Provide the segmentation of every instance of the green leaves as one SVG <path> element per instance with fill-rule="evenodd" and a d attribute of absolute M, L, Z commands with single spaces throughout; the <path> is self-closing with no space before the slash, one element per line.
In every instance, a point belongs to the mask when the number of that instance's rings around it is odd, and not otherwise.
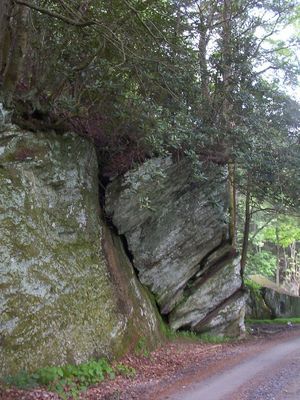
<path fill-rule="evenodd" d="M 277 264 L 276 256 L 267 251 L 262 251 L 257 252 L 253 254 L 253 253 L 249 255 L 247 263 L 247 267 L 246 269 L 247 275 L 251 275 L 260 274 L 267 277 L 273 278 L 275 274 L 276 270 Z"/>
<path fill-rule="evenodd" d="M 75 400 L 79 398 L 80 393 L 86 391 L 89 386 L 96 384 L 104 380 L 105 378 L 114 379 L 117 373 L 126 372 L 133 375 L 133 369 L 120 366 L 121 364 L 114 370 L 104 358 L 97 361 L 93 360 L 89 362 L 78 365 L 67 365 L 60 367 L 48 367 L 37 370 L 34 374 L 30 375 L 24 371 L 15 376 L 8 377 L 5 379 L 5 383 L 12 386 L 25 389 L 35 387 L 40 385 L 48 387 L 49 390 L 57 392 L 62 400 L 65 400 L 71 398 Z"/>

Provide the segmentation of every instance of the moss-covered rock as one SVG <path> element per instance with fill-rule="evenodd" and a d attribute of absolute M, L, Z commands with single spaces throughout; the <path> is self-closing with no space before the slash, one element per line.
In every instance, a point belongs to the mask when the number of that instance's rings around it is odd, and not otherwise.
<path fill-rule="evenodd" d="M 253 275 L 245 282 L 249 292 L 247 303 L 246 317 L 250 319 L 266 319 L 273 318 L 296 317 L 300 317 L 300 297 L 291 295 L 286 289 L 278 285 L 266 278 L 260 275 Z"/>
<path fill-rule="evenodd" d="M 95 152 L 91 143 L 73 134 L 58 135 L 50 133 L 35 133 L 20 131 L 17 127 L 10 126 L 0 132 L 0 333 L 0 375 L 15 373 L 22 369 L 31 370 L 48 365 L 83 362 L 92 357 L 104 356 L 113 357 L 122 353 L 141 336 L 154 343 L 159 337 L 158 321 L 153 307 L 144 290 L 138 282 L 118 240 L 113 238 L 101 220 L 98 197 L 98 170 Z"/>
<path fill-rule="evenodd" d="M 251 319 L 270 319 L 272 315 L 270 308 L 266 304 L 263 295 L 263 287 L 256 283 L 251 280 L 246 280 L 246 286 L 248 294 L 246 304 L 246 318 Z"/>
<path fill-rule="evenodd" d="M 282 317 L 300 317 L 300 296 L 292 296 L 285 293 L 279 292 L 269 288 L 263 288 L 263 295 L 265 302 L 271 311 L 272 316 L 277 318 Z"/>

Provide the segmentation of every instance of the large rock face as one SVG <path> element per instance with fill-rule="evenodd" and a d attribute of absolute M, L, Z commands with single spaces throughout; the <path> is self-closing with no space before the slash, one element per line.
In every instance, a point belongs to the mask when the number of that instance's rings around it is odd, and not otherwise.
<path fill-rule="evenodd" d="M 154 294 L 162 314 L 168 315 L 173 329 L 188 328 L 198 331 L 213 330 L 226 333 L 226 327 L 232 326 L 227 333 L 238 334 L 243 330 L 244 295 L 240 292 L 241 281 L 239 260 L 234 253 L 229 241 L 227 216 L 228 204 L 227 174 L 224 168 L 216 166 L 214 170 L 215 176 L 208 184 L 206 180 L 201 182 L 194 178 L 192 169 L 185 159 L 176 164 L 168 159 L 152 159 L 137 169 L 128 173 L 123 177 L 115 180 L 107 187 L 106 204 L 106 212 L 121 235 L 125 235 L 135 266 L 139 273 L 139 278 Z"/>
<path fill-rule="evenodd" d="M 0 344 L 0 375 L 17 372 L 21 369 L 31 370 L 48 365 L 85 361 L 92 357 L 106 355 L 110 357 L 121 353 L 140 336 L 156 341 L 159 337 L 158 324 L 154 309 L 143 288 L 138 282 L 118 238 L 114 237 L 100 220 L 97 161 L 93 147 L 88 141 L 71 134 L 59 135 L 42 133 L 38 134 L 21 131 L 14 126 L 0 128 Z"/>

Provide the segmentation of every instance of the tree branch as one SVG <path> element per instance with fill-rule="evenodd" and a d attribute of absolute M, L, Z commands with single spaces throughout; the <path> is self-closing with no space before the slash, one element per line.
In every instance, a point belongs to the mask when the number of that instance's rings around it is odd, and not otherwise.
<path fill-rule="evenodd" d="M 24 0 L 14 0 L 16 4 L 22 5 L 39 12 L 60 20 L 70 25 L 76 26 L 79 27 L 85 27 L 90 26 L 95 24 L 95 21 L 89 20 L 91 21 L 77 21 L 70 18 L 62 15 L 50 10 L 36 5 L 31 3 L 31 2 Z"/>

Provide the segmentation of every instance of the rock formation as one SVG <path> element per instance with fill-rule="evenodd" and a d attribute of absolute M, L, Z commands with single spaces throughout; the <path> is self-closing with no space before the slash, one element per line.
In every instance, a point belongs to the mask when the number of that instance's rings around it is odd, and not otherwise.
<path fill-rule="evenodd" d="M 123 249 L 120 239 L 114 236 L 101 220 L 98 193 L 98 170 L 96 156 L 93 146 L 89 141 L 72 134 L 57 135 L 53 133 L 34 133 L 22 131 L 11 125 L 1 124 L 0 135 L 0 341 L 0 375 L 15 373 L 22 369 L 31 370 L 45 366 L 82 362 L 97 356 L 118 356 L 141 337 L 153 344 L 159 339 L 158 319 L 146 291 L 138 281 Z"/>
<path fill-rule="evenodd" d="M 108 186 L 106 196 L 106 220 L 118 230 L 119 237 L 103 220 L 99 203 L 97 159 L 93 145 L 89 141 L 73 134 L 35 133 L 21 130 L 5 121 L 2 114 L 0 125 L 0 318 L 0 376 L 15 373 L 23 369 L 30 371 L 44 366 L 83 362 L 93 357 L 104 356 L 115 357 L 123 353 L 141 338 L 153 347 L 161 338 L 160 319 L 154 301 L 173 329 L 191 329 L 198 332 L 209 331 L 220 334 L 235 336 L 243 332 L 244 293 L 241 289 L 241 282 L 239 258 L 233 250 L 228 233 L 228 194 L 226 168 L 214 166 L 214 176 L 210 181 L 195 179 L 192 168 L 186 160 L 175 163 L 170 159 L 152 159 L 122 177 L 116 179 Z M 156 299 L 150 301 L 149 288 Z"/>
<path fill-rule="evenodd" d="M 167 316 L 172 329 L 190 329 L 200 332 L 208 330 L 227 335 L 239 335 L 244 329 L 243 323 L 245 299 L 241 286 L 241 279 L 239 258 L 232 248 L 228 232 L 228 194 L 226 169 L 215 165 L 213 179 L 200 181 L 194 177 L 193 170 L 186 159 L 174 164 L 170 158 L 149 160 L 137 169 L 129 172 L 124 177 L 115 179 L 107 188 L 106 199 L 106 213 L 118 230 L 119 234 L 125 237 L 141 282 L 151 290 L 163 315 Z"/>
<path fill-rule="evenodd" d="M 275 290 L 268 288 L 262 288 L 262 295 L 266 304 L 271 311 L 271 315 L 278 318 L 299 317 L 300 315 L 300 296 L 295 296 L 289 295 L 285 293 L 281 293 Z"/>
<path fill-rule="evenodd" d="M 254 319 L 283 318 L 296 317 L 300 317 L 300 296 L 295 296 L 287 291 L 287 289 L 276 284 L 267 278 L 261 275 L 251 275 L 247 283 L 248 289 L 248 294 L 246 310 L 247 318 Z"/>

